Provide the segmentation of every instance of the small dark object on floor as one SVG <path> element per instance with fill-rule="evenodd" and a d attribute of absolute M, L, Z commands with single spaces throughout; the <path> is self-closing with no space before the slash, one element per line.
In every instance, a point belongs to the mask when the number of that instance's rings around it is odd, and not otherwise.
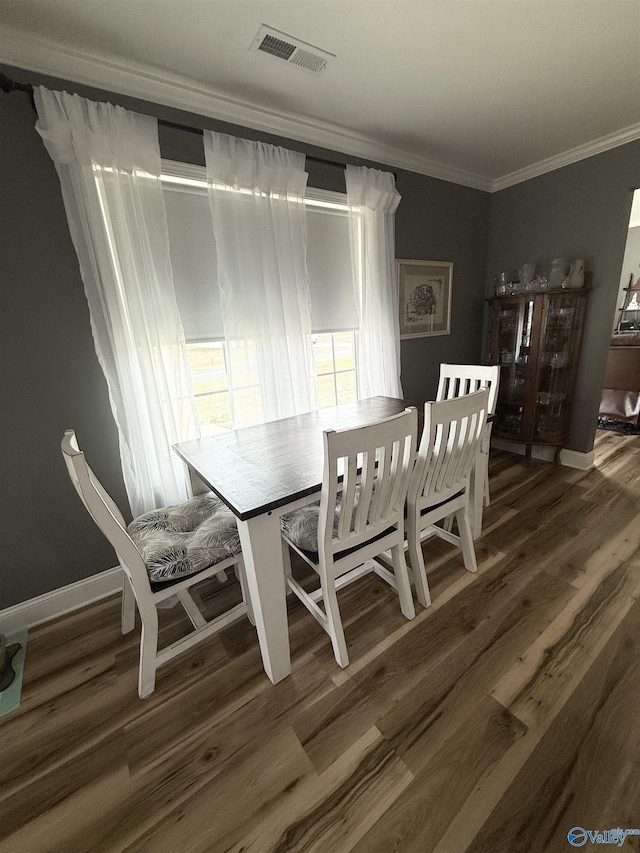
<path fill-rule="evenodd" d="M 0 634 L 0 693 L 11 685 L 15 677 L 15 673 L 11 665 L 13 659 L 21 647 L 19 643 L 15 643 L 7 646 L 5 637 Z"/>
<path fill-rule="evenodd" d="M 619 434 L 626 435 L 640 435 L 640 425 L 625 422 L 610 420 L 603 418 L 598 418 L 598 429 L 613 431 Z"/>

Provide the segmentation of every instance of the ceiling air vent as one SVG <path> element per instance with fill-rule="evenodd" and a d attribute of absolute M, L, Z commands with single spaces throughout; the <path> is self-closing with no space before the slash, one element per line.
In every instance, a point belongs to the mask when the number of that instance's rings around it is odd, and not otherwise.
<path fill-rule="evenodd" d="M 265 25 L 262 25 L 251 46 L 251 50 L 259 51 L 315 74 L 322 72 L 326 67 L 329 60 L 336 57 L 334 55 Z"/>

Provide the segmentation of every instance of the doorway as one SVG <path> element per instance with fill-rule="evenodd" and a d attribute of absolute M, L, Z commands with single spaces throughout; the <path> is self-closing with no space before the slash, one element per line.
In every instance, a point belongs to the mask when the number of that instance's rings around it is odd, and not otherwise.
<path fill-rule="evenodd" d="M 612 325 L 612 336 L 609 349 L 603 390 L 599 410 L 598 427 L 629 435 L 640 434 L 640 188 L 634 194 L 615 312 Z"/>

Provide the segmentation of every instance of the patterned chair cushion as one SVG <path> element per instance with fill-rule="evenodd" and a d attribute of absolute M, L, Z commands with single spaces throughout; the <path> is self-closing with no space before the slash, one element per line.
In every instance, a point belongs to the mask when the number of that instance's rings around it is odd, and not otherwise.
<path fill-rule="evenodd" d="M 320 501 L 284 514 L 281 519 L 281 528 L 286 538 L 299 548 L 315 557 L 318 552 L 318 530 Z M 334 516 L 333 535 L 337 535 L 339 516 L 336 512 Z"/>
<path fill-rule="evenodd" d="M 318 553 L 318 532 L 320 500 L 286 514 L 281 517 L 281 528 L 286 538 L 299 548 L 317 561 Z M 337 537 L 340 518 L 341 502 L 339 502 L 334 513 L 333 532 L 333 537 Z M 356 486 L 354 497 L 353 512 L 355 514 L 360 495 L 360 487 Z M 337 497 L 341 500 L 341 492 Z"/>
<path fill-rule="evenodd" d="M 318 546 L 318 529 L 320 502 L 316 502 L 283 515 L 281 519 L 281 528 L 284 536 L 310 558 L 313 562 L 317 563 L 319 559 Z M 334 514 L 333 537 L 337 536 L 340 517 L 341 506 L 339 504 Z M 382 538 L 390 532 L 393 528 L 388 528 L 374 537 L 371 541 Z M 353 512 L 355 513 L 360 495 L 358 486 L 354 498 Z M 358 550 L 360 546 L 356 546 L 342 552 L 342 556 L 346 556 Z"/>
<path fill-rule="evenodd" d="M 154 583 L 173 581 L 189 576 L 240 552 L 240 545 L 236 518 L 224 503 L 212 493 L 206 493 L 180 504 L 151 511 L 136 518 L 128 525 L 128 532 L 143 556 L 150 581 Z"/>

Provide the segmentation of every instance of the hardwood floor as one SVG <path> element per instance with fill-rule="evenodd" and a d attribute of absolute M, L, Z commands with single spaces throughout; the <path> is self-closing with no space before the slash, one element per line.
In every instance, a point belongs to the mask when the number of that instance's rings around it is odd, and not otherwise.
<path fill-rule="evenodd" d="M 640 438 L 598 433 L 595 469 L 583 472 L 497 452 L 491 458 L 492 504 L 485 514 L 485 532 L 477 544 L 478 574 L 467 573 L 458 554 L 440 540 L 424 544 L 434 605 L 406 623 L 391 589 L 371 575 L 339 594 L 352 664 L 344 672 L 335 665 L 329 639 L 296 599 L 289 604 L 294 674 L 274 687 L 263 674 L 254 630 L 243 620 L 160 670 L 156 692 L 140 701 L 136 693 L 138 632 L 123 638 L 119 629 L 119 601 L 114 597 L 29 632 L 22 705 L 0 721 L 0 851 L 15 853 L 114 851 L 203 851 L 245 853 L 430 853 L 529 853 L 570 850 L 566 832 L 576 825 L 592 831 L 640 826 Z M 211 613 L 239 594 L 235 583 L 222 588 L 213 581 L 201 595 Z M 162 641 L 171 641 L 182 628 L 177 611 L 163 611 Z M 640 836 L 629 836 L 623 849 L 640 850 Z"/>

